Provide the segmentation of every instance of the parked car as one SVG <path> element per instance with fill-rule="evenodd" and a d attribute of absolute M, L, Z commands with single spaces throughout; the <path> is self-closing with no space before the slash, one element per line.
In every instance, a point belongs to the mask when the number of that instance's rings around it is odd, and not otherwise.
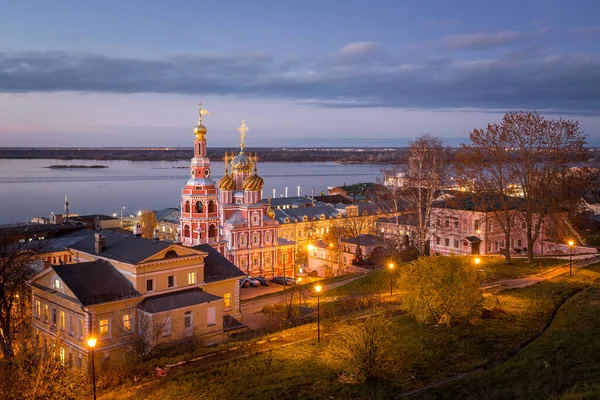
<path fill-rule="evenodd" d="M 249 287 L 251 285 L 250 281 L 246 278 L 241 278 L 239 281 L 239 285 L 241 288 L 245 287 Z"/>
<path fill-rule="evenodd" d="M 277 276 L 272 279 L 272 282 L 282 285 L 286 285 L 286 286 L 290 285 L 294 285 L 296 282 L 294 278 L 288 277 Z"/>
<path fill-rule="evenodd" d="M 258 280 L 259 281 L 261 286 L 269 286 L 269 284 L 265 277 L 255 277 L 254 279 Z"/>
<path fill-rule="evenodd" d="M 260 281 L 255 278 L 251 277 L 247 277 L 246 279 L 250 282 L 250 285 L 254 287 L 258 287 L 262 285 L 261 284 Z"/>

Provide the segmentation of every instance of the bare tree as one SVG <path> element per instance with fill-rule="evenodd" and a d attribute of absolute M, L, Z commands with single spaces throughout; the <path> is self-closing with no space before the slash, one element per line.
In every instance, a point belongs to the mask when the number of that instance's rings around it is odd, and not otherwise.
<path fill-rule="evenodd" d="M 29 302 L 26 282 L 35 275 L 37 269 L 41 269 L 41 261 L 39 261 L 38 254 L 44 244 L 40 241 L 24 242 L 18 240 L 16 232 L 9 230 L 1 230 L 0 235 L 0 345 L 4 358 L 11 360 L 14 356 L 13 343 L 16 335 L 21 329 L 25 329 L 28 323 L 27 312 Z"/>
<path fill-rule="evenodd" d="M 519 209 L 524 225 L 527 242 L 528 261 L 533 262 L 533 248 L 540 235 L 542 226 L 552 214 L 572 207 L 580 198 L 578 192 L 586 178 L 581 176 L 574 180 L 573 162 L 585 160 L 587 153 L 584 147 L 586 136 L 581 132 L 577 121 L 563 120 L 547 120 L 537 112 L 513 112 L 505 115 L 499 127 L 494 128 L 500 131 L 506 145 L 505 150 L 508 154 L 505 158 L 507 176 L 514 180 L 522 192 L 523 202 Z"/>
<path fill-rule="evenodd" d="M 341 232 L 337 233 L 349 238 L 356 238 L 357 244 L 355 258 L 355 260 L 360 262 L 362 259 L 362 251 L 360 241 L 360 234 L 369 234 L 374 233 L 374 217 L 368 214 L 369 213 L 365 210 L 361 215 L 359 206 L 355 205 L 346 207 L 347 213 L 343 219 L 340 226 Z"/>
<path fill-rule="evenodd" d="M 449 160 L 449 150 L 443 147 L 442 141 L 438 138 L 425 134 L 416 139 L 410 146 L 408 157 L 408 165 L 406 177 L 406 187 L 404 194 L 409 202 L 415 217 L 415 246 L 421 255 L 425 254 L 431 235 L 429 222 L 433 203 L 437 192 L 441 188 L 444 181 Z"/>

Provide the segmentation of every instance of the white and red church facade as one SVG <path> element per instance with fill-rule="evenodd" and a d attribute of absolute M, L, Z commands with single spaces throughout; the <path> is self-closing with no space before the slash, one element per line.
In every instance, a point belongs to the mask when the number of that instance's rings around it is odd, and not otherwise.
<path fill-rule="evenodd" d="M 181 241 L 183 245 L 191 247 L 207 243 L 224 255 L 246 274 L 268 277 L 279 276 L 294 276 L 295 243 L 278 237 L 279 224 L 269 206 L 261 202 L 264 180 L 258 175 L 256 155 L 246 154 L 244 150 L 244 138 L 248 129 L 243 120 L 238 130 L 241 134 L 240 150 L 235 154 L 224 154 L 225 173 L 216 186 L 211 177 L 210 161 L 206 154 L 206 137 L 207 130 L 202 123 L 202 116 L 209 113 L 200 108 L 198 124 L 194 130 L 194 156 L 191 161 L 190 177 L 182 191 L 181 216 Z"/>

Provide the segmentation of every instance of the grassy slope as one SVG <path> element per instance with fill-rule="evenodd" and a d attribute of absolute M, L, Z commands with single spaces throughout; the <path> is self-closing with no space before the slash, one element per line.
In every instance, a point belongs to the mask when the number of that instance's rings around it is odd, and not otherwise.
<path fill-rule="evenodd" d="M 558 304 L 600 277 L 600 266 L 579 270 L 574 277 L 563 276 L 528 288 L 508 291 L 486 298 L 486 308 L 501 307 L 511 316 L 505 319 L 479 319 L 470 324 L 451 329 L 421 326 L 409 315 L 399 315 L 392 318 L 394 333 L 397 340 L 390 350 L 394 362 L 388 379 L 370 385 L 349 383 L 340 378 L 328 359 L 328 334 L 333 335 L 339 322 L 324 321 L 326 335 L 321 346 L 311 341 L 206 368 L 201 363 L 174 371 L 164 378 L 151 380 L 144 387 L 118 390 L 106 394 L 103 398 L 118 399 L 218 399 L 241 398 L 255 399 L 334 398 L 391 398 L 392 394 L 419 387 L 498 360 L 536 333 L 547 320 Z M 362 287 L 378 287 L 374 282 L 385 282 L 390 271 L 375 271 Z M 597 326 L 592 323 L 580 326 L 587 332 L 572 333 L 576 336 L 589 335 L 588 328 L 598 331 Z M 566 346 L 568 342 L 557 338 L 549 340 L 547 346 Z M 562 360 L 547 360 L 558 374 Z M 502 382 L 502 386 L 516 385 L 517 377 Z M 536 367 L 531 372 L 536 379 L 544 370 Z M 581 310 L 589 302 L 587 297 L 581 297 Z M 562 322 L 564 326 L 579 326 L 570 320 Z M 585 354 L 594 349 L 577 350 Z M 563 317 L 561 312 L 557 317 L 557 322 Z M 594 317 L 586 313 L 585 318 Z M 582 371 L 590 367 L 583 365 Z"/>
<path fill-rule="evenodd" d="M 569 299 L 560 310 L 552 324 L 545 334 L 524 349 L 508 362 L 458 382 L 453 383 L 422 396 L 427 399 L 448 398 L 458 399 L 485 398 L 501 399 L 518 398 L 544 399 L 563 394 L 561 398 L 570 399 L 584 398 L 595 399 L 600 397 L 600 343 L 597 339 L 597 334 L 600 330 L 600 288 L 596 286 L 583 291 Z"/>

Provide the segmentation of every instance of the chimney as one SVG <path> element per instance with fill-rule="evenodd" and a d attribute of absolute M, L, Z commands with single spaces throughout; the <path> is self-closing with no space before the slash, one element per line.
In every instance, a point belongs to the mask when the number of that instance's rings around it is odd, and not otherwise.
<path fill-rule="evenodd" d="M 95 253 L 99 255 L 102 251 L 106 249 L 105 239 L 106 238 L 98 233 L 95 233 L 94 237 L 95 239 Z"/>
<path fill-rule="evenodd" d="M 285 187 L 285 196 L 287 199 L 288 195 L 288 187 Z"/>

